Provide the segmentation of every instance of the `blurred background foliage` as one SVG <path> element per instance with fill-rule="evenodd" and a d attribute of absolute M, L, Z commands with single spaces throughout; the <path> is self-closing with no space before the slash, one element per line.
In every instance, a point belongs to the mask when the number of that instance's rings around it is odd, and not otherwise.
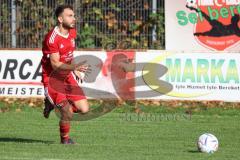
<path fill-rule="evenodd" d="M 17 48 L 42 48 L 42 41 L 44 36 L 56 23 L 54 16 L 54 11 L 57 5 L 64 4 L 70 4 L 74 7 L 77 20 L 77 26 L 78 36 L 76 42 L 78 49 L 164 49 L 165 45 L 165 33 L 163 0 L 156 0 L 157 4 L 157 9 L 153 11 L 153 0 L 72 0 L 15 0 L 16 10 L 16 32 L 11 34 L 11 13 L 12 9 L 11 1 L 7 0 L 1 0 L 0 23 L 0 48 L 11 48 L 11 35 L 15 33 L 16 37 Z"/>

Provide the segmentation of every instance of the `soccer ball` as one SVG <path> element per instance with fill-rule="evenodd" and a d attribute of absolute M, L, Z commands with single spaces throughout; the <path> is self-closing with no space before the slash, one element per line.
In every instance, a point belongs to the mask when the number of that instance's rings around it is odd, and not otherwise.
<path fill-rule="evenodd" d="M 192 6 L 196 5 L 197 1 L 198 0 L 185 0 L 187 1 L 187 5 Z"/>
<path fill-rule="evenodd" d="M 218 150 L 218 139 L 213 135 L 209 133 L 206 133 L 202 134 L 199 138 L 197 144 L 199 152 L 200 151 L 206 153 L 213 153 Z"/>

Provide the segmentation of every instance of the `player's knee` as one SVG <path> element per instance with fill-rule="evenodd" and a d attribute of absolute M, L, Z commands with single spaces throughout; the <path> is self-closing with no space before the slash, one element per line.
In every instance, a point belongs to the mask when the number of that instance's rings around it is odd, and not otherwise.
<path fill-rule="evenodd" d="M 86 113 L 89 112 L 89 107 L 87 106 L 83 107 L 82 106 L 81 111 L 82 113 Z"/>
<path fill-rule="evenodd" d="M 81 113 L 85 113 L 89 112 L 89 105 L 87 101 L 88 100 L 82 100 L 74 102 L 74 104 L 76 107 Z"/>

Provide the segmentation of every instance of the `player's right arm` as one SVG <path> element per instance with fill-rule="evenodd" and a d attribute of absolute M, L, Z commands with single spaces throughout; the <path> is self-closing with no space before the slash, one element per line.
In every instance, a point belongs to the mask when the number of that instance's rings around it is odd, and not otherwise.
<path fill-rule="evenodd" d="M 82 66 L 85 62 L 80 63 L 76 64 L 72 63 L 69 64 L 61 62 L 60 59 L 59 47 L 58 46 L 57 40 L 54 39 L 54 34 L 53 33 L 49 34 L 44 41 L 44 44 L 43 51 L 46 57 L 49 57 L 51 65 L 54 70 L 58 69 L 63 70 L 68 70 L 75 71 L 73 70 L 85 71 L 83 67 Z"/>
<path fill-rule="evenodd" d="M 58 52 L 56 53 L 51 53 L 50 55 L 50 59 L 51 65 L 54 70 L 58 69 L 63 70 L 75 70 L 77 66 L 74 64 L 66 64 L 62 62 L 60 62 L 60 56 Z"/>
<path fill-rule="evenodd" d="M 84 72 L 88 69 L 87 68 L 84 64 L 85 64 L 85 62 L 81 62 L 76 64 L 75 63 L 67 64 L 60 61 L 60 56 L 58 52 L 56 53 L 51 53 L 50 55 L 50 59 L 51 65 L 54 70 L 58 69 L 63 70 L 69 70 L 73 71 L 75 70 L 79 71 Z"/>

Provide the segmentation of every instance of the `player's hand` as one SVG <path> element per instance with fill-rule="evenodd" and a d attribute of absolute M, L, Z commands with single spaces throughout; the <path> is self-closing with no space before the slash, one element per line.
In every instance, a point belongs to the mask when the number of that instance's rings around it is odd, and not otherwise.
<path fill-rule="evenodd" d="M 75 70 L 81 72 L 86 72 L 88 70 L 89 66 L 87 65 L 80 65 L 76 67 Z"/>
<path fill-rule="evenodd" d="M 88 65 L 86 63 L 87 61 L 86 60 L 75 64 L 74 65 L 74 70 L 76 70 L 82 72 L 86 72 L 87 68 L 88 70 Z"/>

